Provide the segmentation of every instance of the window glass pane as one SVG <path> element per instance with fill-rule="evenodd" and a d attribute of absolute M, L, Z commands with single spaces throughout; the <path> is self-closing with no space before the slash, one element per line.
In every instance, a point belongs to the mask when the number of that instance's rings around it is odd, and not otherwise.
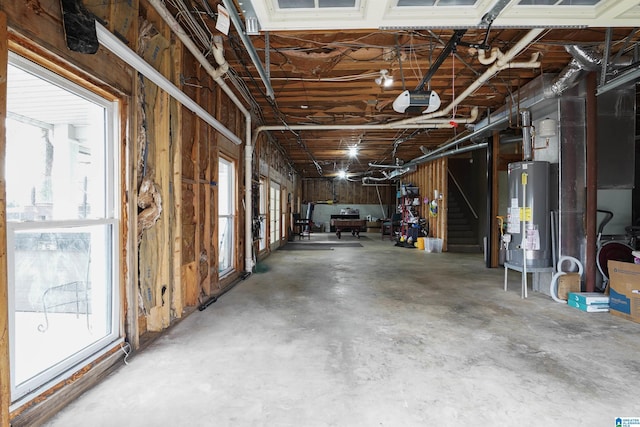
<path fill-rule="evenodd" d="M 218 268 L 219 272 L 224 272 L 232 267 L 232 244 L 233 240 L 232 231 L 232 219 L 228 217 L 219 217 L 219 257 Z"/>
<path fill-rule="evenodd" d="M 314 0 L 278 0 L 278 5 L 280 9 L 287 9 L 308 8 L 315 8 Z"/>
<path fill-rule="evenodd" d="M 581 6 L 579 5 L 593 6 L 597 4 L 601 0 L 564 0 L 559 3 L 561 5 L 572 5 Z"/>
<path fill-rule="evenodd" d="M 112 333 L 112 320 L 111 263 L 111 255 L 104 249 L 111 246 L 111 225 L 17 231 L 12 235 L 13 245 L 13 296 L 15 336 L 14 383 L 18 386 L 44 372 L 51 367 L 72 357 L 98 340 Z"/>
<path fill-rule="evenodd" d="M 220 158 L 218 166 L 218 236 L 219 241 L 218 268 L 219 272 L 224 273 L 232 271 L 234 264 L 234 243 L 235 239 L 234 232 L 235 198 L 235 171 L 233 163 Z"/>
<path fill-rule="evenodd" d="M 553 5 L 559 0 L 521 0 L 518 5 L 542 5 L 544 6 Z"/>
<path fill-rule="evenodd" d="M 477 0 L 439 0 L 437 4 L 437 6 L 471 6 L 475 4 Z"/>
<path fill-rule="evenodd" d="M 435 0 L 399 0 L 397 5 L 398 7 L 415 6 L 431 6 L 434 4 Z"/>
<path fill-rule="evenodd" d="M 354 8 L 355 6 L 355 0 L 319 0 L 319 7 L 322 8 L 338 7 L 347 8 Z"/>
<path fill-rule="evenodd" d="M 105 158 L 104 154 L 105 140 L 105 108 L 14 66 L 9 65 L 8 78 L 11 83 L 8 90 L 7 151 L 6 158 L 11 160 L 6 162 L 7 186 L 7 221 L 34 221 L 105 217 Z M 27 96 L 32 92 L 37 92 L 38 96 Z"/>
<path fill-rule="evenodd" d="M 217 185 L 219 194 L 218 199 L 219 200 L 218 211 L 220 215 L 230 215 L 233 211 L 232 201 L 233 203 L 232 193 L 230 193 L 230 188 L 232 181 L 230 174 L 230 164 L 225 161 L 219 161 L 219 176 Z"/>

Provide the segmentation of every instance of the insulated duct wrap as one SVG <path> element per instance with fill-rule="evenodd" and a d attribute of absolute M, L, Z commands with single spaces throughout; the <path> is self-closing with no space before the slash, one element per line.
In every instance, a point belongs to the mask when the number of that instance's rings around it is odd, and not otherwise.
<path fill-rule="evenodd" d="M 583 68 L 577 60 L 572 59 L 569 64 L 565 67 L 545 92 L 545 96 L 553 97 L 554 96 L 559 96 L 567 90 L 575 85 L 583 72 Z"/>
<path fill-rule="evenodd" d="M 566 67 L 562 70 L 558 76 L 550 86 L 548 95 L 553 96 L 559 96 L 564 92 L 574 86 L 582 76 L 585 71 L 595 71 L 602 68 L 603 57 L 592 49 L 587 48 L 575 45 L 569 45 L 564 48 L 573 58 Z"/>
<path fill-rule="evenodd" d="M 525 109 L 521 111 L 522 125 L 522 132 L 523 154 L 523 160 L 527 161 L 532 160 L 533 142 L 531 128 L 531 112 Z"/>
<path fill-rule="evenodd" d="M 587 48 L 575 45 L 570 45 L 565 47 L 565 49 L 580 65 L 584 69 L 590 71 L 595 71 L 601 68 L 603 60 L 602 55 L 599 54 L 592 49 Z"/>

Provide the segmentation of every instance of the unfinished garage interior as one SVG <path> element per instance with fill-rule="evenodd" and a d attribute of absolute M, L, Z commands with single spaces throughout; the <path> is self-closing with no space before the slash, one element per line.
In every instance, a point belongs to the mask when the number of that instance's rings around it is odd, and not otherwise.
<path fill-rule="evenodd" d="M 0 245 L 0 426 L 177 426 L 527 425 L 610 426 L 640 424 L 639 385 L 640 259 L 640 167 L 637 154 L 640 137 L 640 0 L 13 0 L 0 3 Z"/>

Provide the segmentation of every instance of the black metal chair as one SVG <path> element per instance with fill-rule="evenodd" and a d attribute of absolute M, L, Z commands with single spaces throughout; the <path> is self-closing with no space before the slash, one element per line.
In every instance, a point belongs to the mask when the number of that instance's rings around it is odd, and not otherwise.
<path fill-rule="evenodd" d="M 401 228 L 401 213 L 394 213 L 391 218 L 383 221 L 381 229 L 381 239 L 384 241 L 385 235 L 389 235 L 389 239 L 393 240 L 395 236 L 395 232 L 397 231 L 399 232 Z"/>

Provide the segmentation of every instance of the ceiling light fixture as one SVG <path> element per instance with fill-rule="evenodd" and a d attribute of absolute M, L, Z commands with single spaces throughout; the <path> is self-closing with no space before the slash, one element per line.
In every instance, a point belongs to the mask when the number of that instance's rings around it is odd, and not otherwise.
<path fill-rule="evenodd" d="M 375 79 L 375 83 L 380 86 L 386 87 L 390 87 L 393 83 L 393 78 L 389 73 L 389 71 L 385 69 L 381 69 L 380 72 L 380 76 Z"/>
<path fill-rule="evenodd" d="M 339 170 L 337 175 L 338 179 L 346 179 L 347 175 L 346 171 L 342 170 Z"/>
<path fill-rule="evenodd" d="M 348 153 L 349 157 L 353 157 L 351 158 L 357 157 L 358 152 L 358 148 L 355 146 L 351 146 L 350 148 L 349 146 Z"/>

